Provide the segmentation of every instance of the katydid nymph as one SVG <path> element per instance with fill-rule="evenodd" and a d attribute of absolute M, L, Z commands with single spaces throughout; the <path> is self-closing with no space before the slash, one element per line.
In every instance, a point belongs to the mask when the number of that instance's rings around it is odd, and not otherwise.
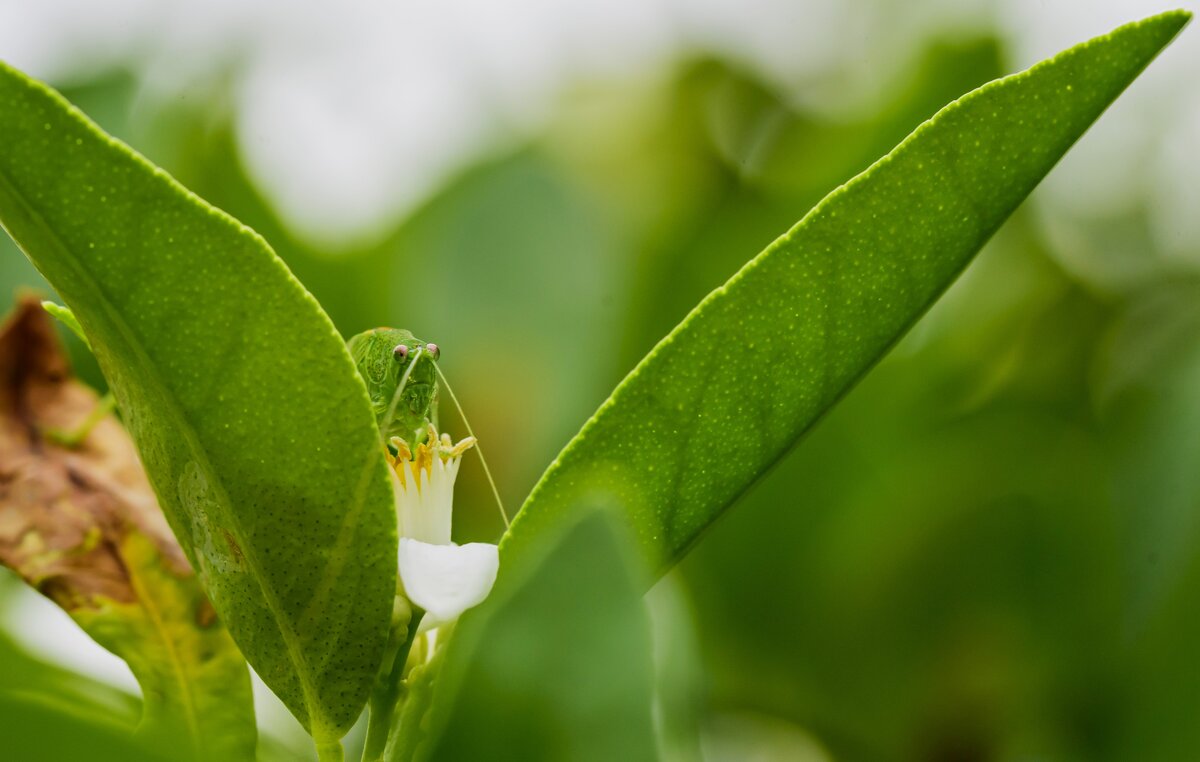
<path fill-rule="evenodd" d="M 419 341 L 409 330 L 380 327 L 357 334 L 349 339 L 347 345 L 358 372 L 367 388 L 370 401 L 382 439 L 393 457 L 398 454 L 397 444 L 407 445 L 410 450 L 425 442 L 430 431 L 438 431 L 439 380 L 447 389 L 472 440 L 506 527 L 509 520 L 492 476 L 464 412 L 437 363 L 441 354 L 438 344 Z"/>
<path fill-rule="evenodd" d="M 367 388 L 371 404 L 381 436 L 385 442 L 398 436 L 413 448 L 425 440 L 429 426 L 437 429 L 438 375 L 436 364 L 441 352 L 436 344 L 423 343 L 405 329 L 376 328 L 354 336 L 346 343 L 357 370 Z"/>

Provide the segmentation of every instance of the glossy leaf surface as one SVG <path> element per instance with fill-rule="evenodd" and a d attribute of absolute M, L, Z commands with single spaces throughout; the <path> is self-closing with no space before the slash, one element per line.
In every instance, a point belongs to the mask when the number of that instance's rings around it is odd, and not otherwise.
<path fill-rule="evenodd" d="M 828 196 L 788 232 L 707 298 L 638 365 L 552 464 L 526 502 L 502 544 L 502 558 L 512 563 L 577 510 L 591 506 L 616 506 L 627 515 L 647 555 L 660 570 L 678 559 L 710 523 L 776 461 L 887 352 L 954 280 L 982 246 L 1062 156 L 1187 22 L 1191 14 L 1176 11 L 1135 23 L 1075 47 L 1026 71 L 988 84 L 945 107 L 880 161 Z"/>
<path fill-rule="evenodd" d="M 112 388 L 167 517 L 213 603 L 250 663 L 319 741 L 338 738 L 351 726 L 364 704 L 384 645 L 394 589 L 396 540 L 390 488 L 366 393 L 330 320 L 260 237 L 203 202 L 131 150 L 105 135 L 56 93 L 0 65 L 0 222 L 74 311 Z"/>

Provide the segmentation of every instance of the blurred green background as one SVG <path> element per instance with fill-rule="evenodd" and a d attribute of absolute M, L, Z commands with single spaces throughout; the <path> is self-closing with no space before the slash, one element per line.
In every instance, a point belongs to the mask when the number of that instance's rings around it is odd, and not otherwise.
<path fill-rule="evenodd" d="M 407 16 L 379 19 L 359 3 L 344 36 L 305 37 L 331 20 L 275 3 L 232 17 L 231 2 L 182 11 L 179 4 L 129 2 L 110 12 L 144 19 L 136 35 L 111 20 L 88 31 L 84 3 L 0 4 L 0 57 L 47 79 L 108 130 L 211 201 L 262 233 L 348 335 L 382 323 L 407 327 L 445 348 L 442 364 L 481 438 L 509 508 L 515 508 L 557 451 L 636 361 L 709 291 L 795 222 L 826 193 L 874 161 L 945 102 L 1037 59 L 1157 8 L 1137 2 L 1059 4 L 1037 2 L 650 3 L 669 19 L 647 42 L 635 4 L 580 4 L 580 14 L 524 5 L 522 35 L 495 34 L 483 4 L 455 6 L 446 23 L 473 31 L 440 37 L 429 10 L 402 35 Z M 663 677 L 664 756 L 675 760 L 1108 760 L 1193 758 L 1200 747 L 1200 93 L 1193 77 L 1200 47 L 1191 28 L 1109 113 L 913 333 L 648 596 Z M 38 696 L 39 706 L 93 703 L 128 715 L 130 681 L 9 575 L 0 578 L 0 679 Z M 432 109 L 470 123 L 470 136 L 450 130 L 440 150 L 454 160 L 424 166 L 416 134 L 387 125 L 421 124 L 427 113 L 403 98 L 404 87 L 449 88 L 469 109 Z M 395 36 L 395 46 L 424 33 L 430 69 L 396 70 L 401 85 L 381 128 L 361 103 L 388 102 L 390 74 L 353 35 Z M 476 466 L 460 479 L 457 540 L 494 540 L 502 528 Z M 297 726 L 262 694 L 265 757 L 308 754 Z M 7 240 L 0 242 L 0 290 L 44 285 Z M 374 79 L 343 80 L 345 102 L 304 92 L 315 72 L 373 72 Z M 294 55 L 255 65 L 257 48 L 293 38 Z M 93 383 L 103 382 L 74 344 L 79 369 Z M 392 146 L 370 176 L 372 144 Z M 207 31 L 184 45 L 179 29 L 195 23 Z M 365 163 L 347 154 L 364 128 Z M 371 196 L 364 207 L 343 194 L 344 186 Z M 50 663 L 63 662 L 93 677 L 79 679 Z"/>

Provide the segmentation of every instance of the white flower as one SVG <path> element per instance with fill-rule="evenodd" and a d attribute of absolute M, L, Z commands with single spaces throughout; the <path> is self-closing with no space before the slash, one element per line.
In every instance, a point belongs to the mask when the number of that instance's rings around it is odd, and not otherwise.
<path fill-rule="evenodd" d="M 469 438 L 454 445 L 447 434 L 440 437 L 430 426 L 428 441 L 417 446 L 414 454 L 403 440 L 395 438 L 391 441 L 399 452 L 392 465 L 393 483 L 400 538 L 398 552 L 399 575 L 404 594 L 416 606 L 426 611 L 420 629 L 424 631 L 452 621 L 487 597 L 495 581 L 499 563 L 497 546 L 485 543 L 472 543 L 460 546 L 451 541 L 453 488 L 463 453 L 475 444 L 475 439 Z"/>

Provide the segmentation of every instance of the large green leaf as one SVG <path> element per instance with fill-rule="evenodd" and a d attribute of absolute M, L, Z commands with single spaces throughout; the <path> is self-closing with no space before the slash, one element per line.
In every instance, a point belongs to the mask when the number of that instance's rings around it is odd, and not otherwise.
<path fill-rule="evenodd" d="M 0 222 L 75 312 L 120 403 L 161 504 L 218 612 L 253 667 L 321 742 L 339 738 L 360 713 L 385 643 L 394 591 L 396 538 L 391 492 L 366 394 L 340 338 L 320 308 L 258 235 L 191 195 L 160 170 L 107 136 L 50 89 L 0 65 Z"/>
<path fill-rule="evenodd" d="M 555 460 L 531 494 L 501 545 L 506 564 L 516 560 L 581 506 L 619 505 L 629 518 L 643 547 L 660 569 L 678 559 L 713 520 L 775 462 L 870 369 L 943 292 L 1002 223 L 1070 147 L 1188 21 L 1190 14 L 1180 11 L 1152 17 L 1073 48 L 1022 73 L 991 82 L 947 106 L 881 160 L 823 200 L 803 220 L 709 296 L 642 361 Z"/>
<path fill-rule="evenodd" d="M 463 617 L 446 649 L 409 679 L 409 696 L 386 758 L 390 762 L 518 758 L 526 762 L 565 760 L 657 760 L 652 719 L 653 669 L 649 620 L 641 598 L 641 574 L 632 568 L 637 562 L 620 530 L 605 515 L 584 515 L 521 574 L 503 574 L 487 603 Z"/>

